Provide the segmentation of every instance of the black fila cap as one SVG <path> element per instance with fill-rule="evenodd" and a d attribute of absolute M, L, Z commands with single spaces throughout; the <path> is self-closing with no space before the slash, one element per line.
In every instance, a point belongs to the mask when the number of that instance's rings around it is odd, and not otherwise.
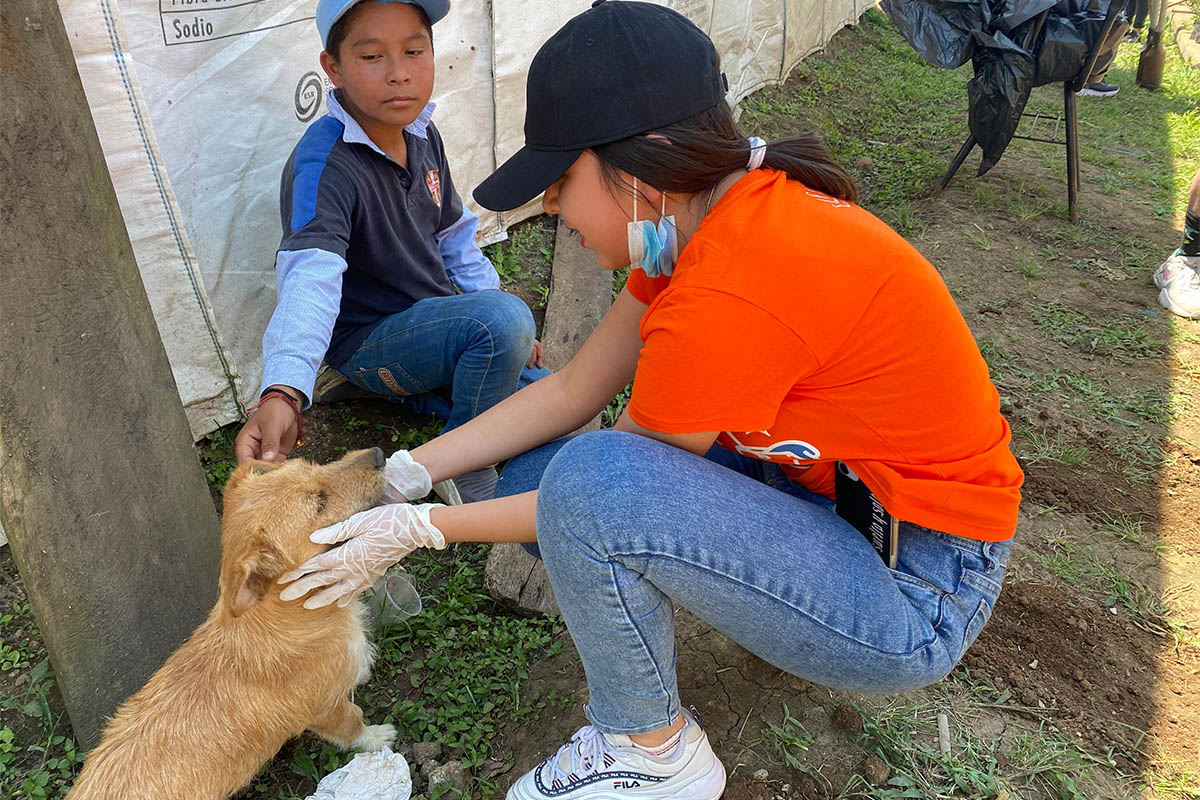
<path fill-rule="evenodd" d="M 677 122 L 716 105 L 724 99 L 727 84 L 720 71 L 717 50 L 707 35 L 687 18 L 668 8 L 650 3 L 619 0 L 596 0 L 591 9 L 571 19 L 538 50 L 528 72 L 524 146 L 472 192 L 477 203 L 496 212 L 521 207 L 559 179 L 586 148 L 619 140 Z"/>

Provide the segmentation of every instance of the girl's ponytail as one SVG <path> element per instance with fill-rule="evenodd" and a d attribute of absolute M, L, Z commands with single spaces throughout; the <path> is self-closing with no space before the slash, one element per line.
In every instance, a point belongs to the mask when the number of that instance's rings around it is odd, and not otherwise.
<path fill-rule="evenodd" d="M 671 125 L 592 148 L 600 160 L 604 175 L 613 185 L 618 185 L 617 170 L 621 170 L 663 191 L 689 193 L 706 191 L 728 175 L 746 167 L 750 161 L 751 145 L 745 136 L 738 131 L 728 104 L 723 101 L 711 108 Z M 855 202 L 859 194 L 851 175 L 834 160 L 818 132 L 809 132 L 766 144 L 762 166 L 781 171 L 810 188 L 838 199 Z"/>

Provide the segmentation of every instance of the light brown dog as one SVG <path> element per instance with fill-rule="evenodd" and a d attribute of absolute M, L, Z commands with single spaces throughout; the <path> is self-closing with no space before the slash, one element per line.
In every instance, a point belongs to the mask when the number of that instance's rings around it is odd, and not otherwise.
<path fill-rule="evenodd" d="M 254 461 L 236 469 L 224 491 L 219 599 L 208 618 L 106 725 L 100 744 L 91 752 L 67 800 L 223 800 L 244 786 L 288 739 L 307 729 L 344 748 L 377 749 L 392 742 L 396 732 L 391 725 L 364 726 L 362 710 L 350 700 L 353 688 L 368 677 L 374 653 L 364 634 L 363 603 L 304 610 L 301 600 L 281 602 L 276 578 L 327 548 L 308 541 L 311 532 L 378 504 L 384 487 L 384 454 L 377 448 L 349 454 L 333 464 L 319 466 L 297 459 L 278 465 Z"/>

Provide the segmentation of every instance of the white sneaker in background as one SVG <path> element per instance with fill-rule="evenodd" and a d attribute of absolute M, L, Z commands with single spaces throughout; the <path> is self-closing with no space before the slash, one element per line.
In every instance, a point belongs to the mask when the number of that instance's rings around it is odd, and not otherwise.
<path fill-rule="evenodd" d="M 1159 297 L 1160 303 L 1171 312 L 1185 318 L 1200 319 L 1200 257 L 1183 257 L 1188 262 L 1181 271 L 1171 277 L 1162 288 Z"/>
<path fill-rule="evenodd" d="M 1163 264 L 1159 266 L 1154 275 L 1155 284 L 1161 289 L 1166 287 L 1174 278 L 1190 269 L 1194 271 L 1200 268 L 1200 256 L 1185 256 L 1181 250 L 1176 250 Z"/>
<path fill-rule="evenodd" d="M 679 742 L 666 756 L 657 756 L 634 744 L 628 736 L 603 734 L 590 724 L 582 728 L 550 758 L 515 782 L 506 795 L 507 800 L 673 800 L 718 800 L 724 791 L 726 776 L 724 768 L 713 752 L 706 735 L 693 718 L 684 712 L 686 723 Z"/>

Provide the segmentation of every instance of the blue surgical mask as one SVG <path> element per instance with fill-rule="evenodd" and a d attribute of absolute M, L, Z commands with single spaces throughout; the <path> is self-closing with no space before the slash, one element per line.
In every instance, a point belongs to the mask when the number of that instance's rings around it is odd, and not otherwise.
<path fill-rule="evenodd" d="M 638 183 L 635 177 L 633 191 L 634 197 L 633 220 L 627 226 L 628 245 L 631 264 L 636 268 L 642 269 L 647 276 L 653 278 L 663 275 L 671 276 L 678 254 L 678 247 L 674 215 L 665 215 L 665 193 L 660 211 L 660 219 L 657 226 L 650 220 L 637 220 Z"/>

